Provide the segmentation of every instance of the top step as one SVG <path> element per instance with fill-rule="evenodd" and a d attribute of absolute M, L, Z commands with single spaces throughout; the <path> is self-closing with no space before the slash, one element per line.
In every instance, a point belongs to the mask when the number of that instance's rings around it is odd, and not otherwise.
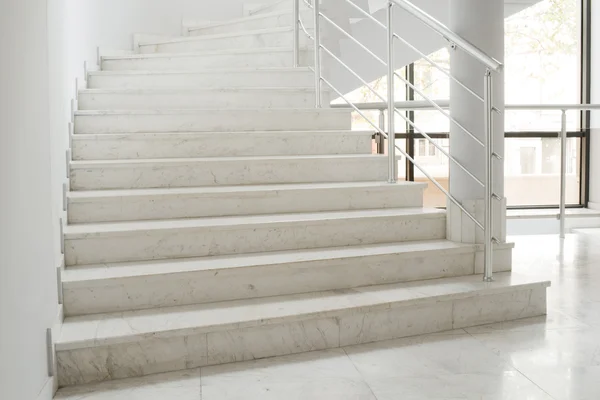
<path fill-rule="evenodd" d="M 291 45 L 282 47 L 249 48 L 205 51 L 188 53 L 176 53 L 170 54 L 166 53 L 111 56 L 101 56 L 101 67 L 102 71 L 114 70 L 171 71 L 195 71 L 203 69 L 238 68 L 293 67 L 293 50 Z M 300 51 L 300 65 L 309 65 L 312 61 L 312 51 L 303 47 Z"/>
<path fill-rule="evenodd" d="M 288 27 L 293 27 L 293 14 L 291 9 L 279 10 L 226 21 L 211 22 L 203 25 L 195 25 L 184 26 L 184 30 L 191 36 L 211 35 L 267 28 Z M 312 14 L 310 10 L 302 10 L 301 15 L 304 25 L 308 28 L 312 28 Z"/>

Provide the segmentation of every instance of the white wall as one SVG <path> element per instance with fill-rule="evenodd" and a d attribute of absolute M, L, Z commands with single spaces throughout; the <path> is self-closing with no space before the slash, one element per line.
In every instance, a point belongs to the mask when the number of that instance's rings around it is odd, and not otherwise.
<path fill-rule="evenodd" d="M 590 139 L 591 144 L 590 151 L 590 200 L 591 206 L 600 206 L 600 111 L 591 112 L 591 125 L 592 131 Z M 596 71 L 600 71 L 600 7 L 594 3 L 591 8 L 592 20 L 590 25 L 591 31 L 591 103 L 600 103 L 600 74 Z"/>
<path fill-rule="evenodd" d="M 2 59 L 0 66 L 0 393 L 0 399 L 35 400 L 48 382 L 46 351 L 46 329 L 53 325 L 58 308 L 55 275 L 56 249 L 53 245 L 54 228 L 50 162 L 51 148 L 49 129 L 49 86 L 46 0 L 21 0 L 0 2 L 0 52 Z"/>

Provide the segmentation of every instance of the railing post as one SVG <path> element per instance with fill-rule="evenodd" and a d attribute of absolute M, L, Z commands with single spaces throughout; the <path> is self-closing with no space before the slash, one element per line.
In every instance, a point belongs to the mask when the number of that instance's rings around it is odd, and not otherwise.
<path fill-rule="evenodd" d="M 565 230 L 566 208 L 566 173 L 567 153 L 566 149 L 567 143 L 567 118 L 566 111 L 563 108 L 561 118 L 561 153 L 560 176 L 560 212 L 559 216 L 560 222 L 560 238 L 565 238 Z"/>
<path fill-rule="evenodd" d="M 314 64 L 315 80 L 316 102 L 316 107 L 321 109 L 321 73 L 320 44 L 320 0 L 313 0 L 314 20 Z"/>
<path fill-rule="evenodd" d="M 485 183 L 484 210 L 484 281 L 489 282 L 493 281 L 493 202 L 494 198 L 493 185 L 493 133 L 492 110 L 493 105 L 492 88 L 492 77 L 489 69 L 485 72 L 484 85 L 484 121 L 485 143 Z"/>
<path fill-rule="evenodd" d="M 383 135 L 382 134 L 378 132 L 377 135 L 377 153 L 380 154 L 385 154 L 384 143 L 385 145 L 385 139 Z M 379 127 L 382 132 L 385 132 L 385 116 L 384 109 L 380 109 L 379 112 Z"/>
<path fill-rule="evenodd" d="M 300 11 L 300 5 L 299 0 L 293 0 L 293 21 L 294 19 L 293 28 L 293 37 L 294 55 L 293 53 L 294 61 L 294 67 L 299 67 L 300 62 L 299 57 L 299 44 L 300 40 L 299 36 L 300 32 L 299 22 L 300 14 L 299 9 Z"/>
<path fill-rule="evenodd" d="M 387 9 L 387 34 L 388 56 L 388 73 L 387 77 L 388 95 L 388 163 L 389 167 L 388 174 L 388 183 L 396 183 L 397 179 L 397 165 L 395 151 L 395 111 L 394 88 L 394 41 L 393 18 L 393 2 L 388 0 Z"/>

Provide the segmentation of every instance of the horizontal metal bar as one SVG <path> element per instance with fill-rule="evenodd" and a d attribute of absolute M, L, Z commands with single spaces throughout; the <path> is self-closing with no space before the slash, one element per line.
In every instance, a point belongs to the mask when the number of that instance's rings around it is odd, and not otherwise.
<path fill-rule="evenodd" d="M 412 164 L 416 167 L 441 191 L 446 195 L 448 199 L 454 203 L 462 211 L 482 230 L 485 230 L 483 225 L 470 213 L 463 207 L 457 199 L 453 196 L 438 182 L 428 173 L 426 172 L 424 168 L 419 165 L 408 153 L 396 145 L 396 149 L 400 151 Z"/>
<path fill-rule="evenodd" d="M 353 1 L 349 0 L 344 0 L 350 5 L 361 13 L 366 17 L 374 22 L 382 28 L 387 30 L 387 27 L 381 22 L 374 17 L 368 12 L 364 10 L 359 6 L 354 3 Z"/>
<path fill-rule="evenodd" d="M 476 46 L 452 31 L 445 25 L 430 15 L 407 0 L 388 0 L 390 1 L 418 19 L 446 39 L 485 65 L 490 69 L 496 72 L 503 70 L 503 64 L 497 60 L 488 55 Z"/>
<path fill-rule="evenodd" d="M 443 115 L 452 123 L 462 130 L 477 143 L 481 146 L 485 147 L 482 141 L 480 140 L 472 133 L 461 124 L 453 118 L 451 116 L 448 112 L 444 111 L 444 109 L 428 97 L 424 92 L 419 89 L 405 78 L 396 73 L 393 74 L 404 82 L 415 91 L 423 98 L 432 106 Z"/>
<path fill-rule="evenodd" d="M 545 131 L 535 132 L 511 132 L 505 132 L 505 138 L 557 138 L 559 133 L 555 132 Z M 425 137 L 418 133 L 396 133 L 396 138 L 405 139 L 409 137 L 416 139 L 424 139 Z M 428 133 L 429 137 L 436 139 L 449 139 L 449 132 L 434 132 L 432 133 Z M 586 136 L 584 131 L 573 131 L 567 133 L 567 138 L 582 138 Z"/>
<path fill-rule="evenodd" d="M 346 101 L 351 108 L 352 108 L 360 115 L 379 133 L 386 138 L 388 137 L 388 134 L 385 132 L 375 124 L 371 122 L 369 118 L 364 115 L 361 110 L 354 106 L 354 104 L 349 100 L 340 92 L 326 79 L 322 77 L 321 76 L 321 80 L 325 83 L 334 91 L 345 101 Z"/>
<path fill-rule="evenodd" d="M 383 101 L 387 100 L 386 99 L 378 93 L 375 89 L 370 86 L 370 84 L 363 79 L 354 71 L 348 66 L 338 57 L 323 45 L 321 43 L 320 48 L 323 50 L 344 67 L 354 76 L 365 86 L 374 94 L 378 97 Z"/>
<path fill-rule="evenodd" d="M 310 34 L 307 30 L 303 22 L 302 21 L 301 17 L 299 17 L 298 22 L 299 25 L 302 30 L 305 34 L 310 40 L 314 41 L 314 36 L 310 35 Z"/>
<path fill-rule="evenodd" d="M 398 109 L 393 110 L 407 123 L 412 127 L 426 139 L 435 147 L 447 157 L 451 161 L 455 164 L 480 185 L 480 186 L 485 187 L 485 184 L 478 178 L 474 175 L 465 167 L 449 153 L 436 143 L 432 139 L 427 133 L 422 130 L 412 121 L 400 112 Z"/>
<path fill-rule="evenodd" d="M 401 101 L 399 102 L 395 102 L 395 108 L 402 110 L 431 110 L 435 109 L 426 101 Z M 381 102 L 369 102 L 367 103 L 354 103 L 355 106 L 361 109 L 368 110 L 382 110 L 387 109 L 387 103 Z M 432 100 L 443 108 L 449 108 L 449 100 Z M 331 104 L 331 107 L 336 108 L 347 108 L 347 106 L 343 104 Z"/>
<path fill-rule="evenodd" d="M 358 45 L 365 51 L 368 53 L 384 66 L 387 66 L 387 63 L 382 59 L 370 50 L 364 45 L 350 34 L 322 13 L 319 13 L 320 16 L 327 21 L 339 31 L 348 38 Z"/>
<path fill-rule="evenodd" d="M 479 100 L 483 103 L 483 98 L 455 77 L 447 70 L 442 67 L 434 61 L 426 54 L 421 51 L 406 40 L 395 33 L 394 35 L 395 38 L 401 41 L 408 47 L 414 51 L 433 66 L 445 75 Z"/>
<path fill-rule="evenodd" d="M 518 111 L 522 111 L 529 110 L 533 111 L 540 110 L 551 110 L 556 111 L 567 110 L 600 110 L 600 104 L 516 104 L 505 104 L 505 110 Z M 396 108 L 408 110 L 432 110 L 436 109 L 425 101 L 404 101 L 395 103 Z M 387 104 L 382 102 L 371 102 L 367 103 L 354 103 L 358 108 L 365 109 L 379 110 L 387 108 Z M 442 100 L 430 100 L 437 104 L 440 108 L 449 108 L 450 102 L 446 99 Z M 340 107 L 340 105 L 332 105 L 332 107 Z"/>
<path fill-rule="evenodd" d="M 504 107 L 508 110 L 558 110 L 556 111 L 565 110 L 600 110 L 600 104 L 513 104 L 511 105 L 507 105 Z"/>

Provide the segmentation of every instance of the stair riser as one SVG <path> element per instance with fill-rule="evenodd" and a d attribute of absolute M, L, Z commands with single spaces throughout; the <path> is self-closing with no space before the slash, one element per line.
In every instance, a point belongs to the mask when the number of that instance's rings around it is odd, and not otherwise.
<path fill-rule="evenodd" d="M 293 67 L 293 54 L 291 50 L 286 51 L 234 54 L 219 54 L 178 57 L 156 57 L 125 59 L 103 59 L 102 64 L 102 70 L 131 70 L 154 71 L 171 71 L 175 70 L 184 71 L 192 71 L 207 68 L 228 68 Z M 313 59 L 312 52 L 306 51 L 301 51 L 300 56 L 300 65 L 310 65 Z"/>
<path fill-rule="evenodd" d="M 259 215 L 300 212 L 342 211 L 349 210 L 398 208 L 405 207 L 422 207 L 422 187 L 395 187 L 380 188 L 344 188 L 268 191 L 269 190 L 247 192 L 212 194 L 183 194 L 156 196 L 123 196 L 111 198 L 99 198 L 92 200 L 69 200 L 68 215 L 69 223 L 115 222 L 120 221 L 191 218 L 230 216 Z"/>
<path fill-rule="evenodd" d="M 63 297 L 66 316 L 70 316 L 194 304 L 311 292 L 327 290 L 353 288 L 363 286 L 468 275 L 474 272 L 474 252 L 455 254 L 443 254 L 433 252 L 416 255 L 392 254 L 355 258 L 339 259 L 234 269 L 226 269 L 175 274 L 165 274 L 151 277 L 108 280 L 94 283 L 88 287 L 72 287 L 68 284 L 63 284 Z"/>
<path fill-rule="evenodd" d="M 257 19 L 253 19 L 245 21 L 241 21 L 234 24 L 229 24 L 199 28 L 189 30 L 189 36 L 200 36 L 207 35 L 222 34 L 252 30 L 282 27 L 291 27 L 294 21 L 292 13 L 286 13 Z M 313 24 L 312 19 L 312 12 L 308 10 L 301 13 L 301 16 L 304 24 L 307 29 L 312 28 Z"/>
<path fill-rule="evenodd" d="M 72 142 L 73 160 L 153 159 L 168 158 L 217 157 L 289 155 L 365 154 L 370 154 L 372 150 L 372 140 L 370 135 L 365 134 L 359 135 L 351 133 L 345 134 L 337 134 L 325 132 L 312 134 L 308 132 L 299 134 L 290 133 L 254 134 L 250 133 L 232 134 L 217 133 L 213 134 L 143 134 L 81 135 L 75 135 Z"/>
<path fill-rule="evenodd" d="M 187 53 L 201 51 L 237 49 L 263 48 L 272 47 L 292 47 L 293 43 L 293 31 L 287 31 L 285 32 L 271 32 L 265 33 L 249 34 L 231 37 L 191 40 L 169 43 L 149 45 L 139 45 L 139 54 L 166 53 Z M 300 38 L 302 46 L 307 46 L 307 41 L 306 36 L 302 35 Z"/>
<path fill-rule="evenodd" d="M 477 293 L 465 298 L 423 303 L 409 306 L 371 309 L 365 307 L 342 312 L 326 312 L 310 318 L 279 321 L 271 325 L 240 327 L 240 329 L 205 332 L 195 332 L 178 336 L 160 337 L 149 337 L 134 343 L 127 343 L 72 350 L 61 350 L 57 351 L 59 385 L 64 386 L 164 372 L 277 356 L 437 332 L 521 318 L 540 316 L 546 314 L 545 289 L 535 286 L 522 286 L 500 294 Z"/>
<path fill-rule="evenodd" d="M 200 93 L 187 92 L 155 93 L 141 93 L 137 94 L 125 93 L 101 93 L 83 92 L 79 94 L 78 104 L 79 110 L 148 110 L 205 109 L 233 108 L 238 109 L 249 108 L 253 109 L 260 108 L 307 108 L 314 107 L 315 101 L 315 92 L 310 90 L 260 91 L 252 90 L 248 91 L 211 91 Z M 322 100 L 325 105 L 330 102 L 329 92 L 323 92 Z"/>
<path fill-rule="evenodd" d="M 75 134 L 125 133 L 200 132 L 261 131 L 287 131 L 292 130 L 299 131 L 322 130 L 351 130 L 351 124 L 350 113 L 331 112 L 327 109 L 317 110 L 310 112 L 299 112 L 295 110 L 209 110 L 186 113 L 160 114 L 115 114 L 95 115 L 75 114 Z"/>
<path fill-rule="evenodd" d="M 249 185 L 299 183 L 345 182 L 382 181 L 387 180 L 387 159 L 383 157 L 373 157 L 365 159 L 338 159 L 334 158 L 318 159 L 311 158 L 294 160 L 286 159 L 226 160 L 227 159 L 182 162 L 175 165 L 160 163 L 135 164 L 125 167 L 114 167 L 106 166 L 90 168 L 72 168 L 70 176 L 71 190 L 82 190 L 125 189 L 211 186 L 224 185 Z"/>
<path fill-rule="evenodd" d="M 304 71 L 284 71 L 257 70 L 246 72 L 224 73 L 219 72 L 167 74 L 121 75 L 89 75 L 88 80 L 88 88 L 95 89 L 164 89 L 185 88 L 183 89 L 200 88 L 236 87 L 244 88 L 265 87 L 309 87 L 314 86 L 314 73 Z"/>
<path fill-rule="evenodd" d="M 211 256 L 289 250 L 293 250 L 371 244 L 430 239 L 441 239 L 445 237 L 445 216 L 439 214 L 427 217 L 410 215 L 379 217 L 370 217 L 309 221 L 295 221 L 202 227 L 144 232 L 133 232 L 72 239 L 68 234 L 65 239 L 65 256 L 67 265 L 78 265 L 111 262 L 140 261 L 160 259 Z"/>

